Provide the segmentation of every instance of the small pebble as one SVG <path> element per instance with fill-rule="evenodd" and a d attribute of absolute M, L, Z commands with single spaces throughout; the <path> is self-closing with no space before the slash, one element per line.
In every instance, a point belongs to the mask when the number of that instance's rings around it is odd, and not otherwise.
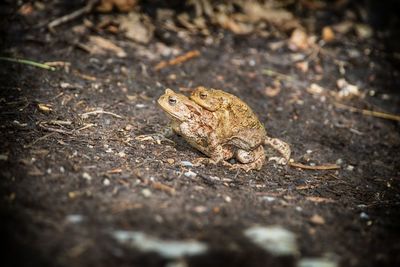
<path fill-rule="evenodd" d="M 193 164 L 189 161 L 181 161 L 181 165 L 187 167 L 193 167 Z"/>
<path fill-rule="evenodd" d="M 194 172 L 190 170 L 186 172 L 185 171 L 184 175 L 189 178 L 193 178 L 197 176 L 197 173 Z"/>
<path fill-rule="evenodd" d="M 82 178 L 89 181 L 92 180 L 92 177 L 90 176 L 91 175 L 86 172 L 85 171 L 82 175 Z"/>
<path fill-rule="evenodd" d="M 279 226 L 270 226 L 266 227 L 260 226 L 255 226 L 245 230 L 244 235 L 248 238 L 254 243 L 262 248 L 271 254 L 275 256 L 281 256 L 298 255 L 298 250 L 295 234 Z"/>
<path fill-rule="evenodd" d="M 351 171 L 353 171 L 355 167 L 351 165 L 348 165 L 346 169 L 346 170 Z"/>
<path fill-rule="evenodd" d="M 325 224 L 325 219 L 321 216 L 317 214 L 313 215 L 310 219 L 310 220 L 312 223 L 320 225 Z"/>
<path fill-rule="evenodd" d="M 71 215 L 67 215 L 66 220 L 67 222 L 72 223 L 79 223 L 83 221 L 83 216 L 79 214 L 69 214 Z"/>
<path fill-rule="evenodd" d="M 170 164 L 172 165 L 175 161 L 174 159 L 170 158 L 169 157 L 166 161 Z"/>
<path fill-rule="evenodd" d="M 108 186 L 110 185 L 110 180 L 106 178 L 106 179 L 103 180 L 103 185 Z"/>
<path fill-rule="evenodd" d="M 272 202 L 276 200 L 276 198 L 274 197 L 268 196 L 264 196 L 260 199 L 267 201 L 268 202 Z"/>
<path fill-rule="evenodd" d="M 152 192 L 148 189 L 146 188 L 141 191 L 141 192 L 143 196 L 147 198 L 151 196 L 152 194 Z"/>
<path fill-rule="evenodd" d="M 224 198 L 226 202 L 230 203 L 232 200 L 230 196 L 225 196 L 225 198 Z"/>
<path fill-rule="evenodd" d="M 61 173 L 64 173 L 65 172 L 65 168 L 62 166 L 61 165 L 59 169 Z"/>
<path fill-rule="evenodd" d="M 322 258 L 303 258 L 302 260 L 301 258 L 298 264 L 298 267 L 338 267 L 338 264 L 334 261 Z"/>
<path fill-rule="evenodd" d="M 343 159 L 340 158 L 336 160 L 336 164 L 339 165 L 343 164 L 344 160 L 343 162 Z"/>
<path fill-rule="evenodd" d="M 360 213 L 360 218 L 363 219 L 368 220 L 369 219 L 369 215 L 367 213 L 363 212 Z"/>
<path fill-rule="evenodd" d="M 311 154 L 313 151 L 309 149 L 309 150 L 306 151 L 307 154 Z"/>
<path fill-rule="evenodd" d="M 203 213 L 207 211 L 207 207 L 203 206 L 196 206 L 194 209 L 195 212 L 198 213 Z"/>

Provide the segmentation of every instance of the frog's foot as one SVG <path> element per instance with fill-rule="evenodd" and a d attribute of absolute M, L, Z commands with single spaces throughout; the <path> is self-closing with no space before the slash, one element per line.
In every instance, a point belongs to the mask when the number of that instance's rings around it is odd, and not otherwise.
<path fill-rule="evenodd" d="M 268 145 L 269 145 L 276 150 L 282 155 L 285 162 L 284 164 L 286 164 L 289 162 L 291 153 L 291 149 L 289 145 L 285 142 L 279 139 L 275 138 L 266 137 L 265 143 Z M 274 158 L 270 158 L 269 160 L 274 160 Z"/>
<path fill-rule="evenodd" d="M 288 164 L 288 160 L 282 157 L 270 157 L 269 156 L 268 161 L 275 161 L 277 164 L 282 165 L 286 165 Z"/>
<path fill-rule="evenodd" d="M 239 163 L 234 164 L 226 163 L 230 170 L 236 170 L 240 169 L 246 171 L 244 172 L 248 172 L 252 170 L 259 170 L 262 168 L 264 161 L 264 159 L 259 159 L 255 161 L 247 164 Z"/>

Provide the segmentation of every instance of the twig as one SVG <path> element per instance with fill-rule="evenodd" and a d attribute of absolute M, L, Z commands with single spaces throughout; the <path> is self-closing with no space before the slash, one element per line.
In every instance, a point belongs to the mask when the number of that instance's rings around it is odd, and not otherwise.
<path fill-rule="evenodd" d="M 72 121 L 55 120 L 54 120 L 52 120 L 48 122 L 49 124 L 56 125 L 68 125 L 66 126 L 72 125 Z"/>
<path fill-rule="evenodd" d="M 365 109 L 361 109 L 350 106 L 338 102 L 334 102 L 335 106 L 339 108 L 348 110 L 352 112 L 358 112 L 364 115 L 376 117 L 391 120 L 400 121 L 400 116 L 398 115 L 387 113 L 369 110 Z"/>
<path fill-rule="evenodd" d="M 262 74 L 269 76 L 275 76 L 282 80 L 289 82 L 293 84 L 305 87 L 307 87 L 308 83 L 300 80 L 299 79 L 286 74 L 281 73 L 271 69 L 263 69 L 262 72 Z"/>
<path fill-rule="evenodd" d="M 122 119 L 123 117 L 119 115 L 112 112 L 110 112 L 102 110 L 96 110 L 92 111 L 80 114 L 80 115 L 82 118 L 86 118 L 89 116 L 87 115 L 102 114 L 107 114 L 113 116 L 117 118 Z"/>
<path fill-rule="evenodd" d="M 198 50 L 192 50 L 182 55 L 168 61 L 162 61 L 157 64 L 154 68 L 155 70 L 159 70 L 168 66 L 175 65 L 183 63 L 188 60 L 192 58 L 197 57 L 201 54 L 200 53 Z"/>
<path fill-rule="evenodd" d="M 294 78 L 288 75 L 281 73 L 278 72 L 274 70 L 270 69 L 264 69 L 263 68 L 262 73 L 268 76 L 276 76 L 284 80 L 291 81 L 295 80 L 294 79 Z"/>
<path fill-rule="evenodd" d="M 89 0 L 86 5 L 82 8 L 75 11 L 71 13 L 58 18 L 52 21 L 48 24 L 48 29 L 53 32 L 54 28 L 60 25 L 73 20 L 83 15 L 91 12 L 96 4 L 97 4 L 98 0 Z"/>
<path fill-rule="evenodd" d="M 24 64 L 33 66 L 41 68 L 48 70 L 54 71 L 57 69 L 54 67 L 50 66 L 46 64 L 39 63 L 31 60 L 21 59 L 6 57 L 0 57 L 0 60 L 12 62 Z"/>
<path fill-rule="evenodd" d="M 174 188 L 167 185 L 163 184 L 159 182 L 152 181 L 151 184 L 151 185 L 154 189 L 166 192 L 171 195 L 175 195 L 176 194 L 176 190 Z"/>
<path fill-rule="evenodd" d="M 305 165 L 300 163 L 290 162 L 289 165 L 293 167 L 310 170 L 333 170 L 340 169 L 340 166 L 335 164 L 331 164 L 321 165 L 313 166 Z"/>
<path fill-rule="evenodd" d="M 88 128 L 95 126 L 95 124 L 89 123 L 87 124 L 82 127 L 75 130 L 77 132 L 81 131 Z"/>
<path fill-rule="evenodd" d="M 55 132 L 51 132 L 51 133 L 45 135 L 35 140 L 29 144 L 24 146 L 24 148 L 29 148 L 36 144 L 36 143 L 49 137 L 55 134 Z"/>
<path fill-rule="evenodd" d="M 71 135 L 74 133 L 71 131 L 67 131 L 60 129 L 59 129 L 45 126 L 41 123 L 39 123 L 38 126 L 43 129 L 48 131 L 55 132 L 63 134 Z"/>

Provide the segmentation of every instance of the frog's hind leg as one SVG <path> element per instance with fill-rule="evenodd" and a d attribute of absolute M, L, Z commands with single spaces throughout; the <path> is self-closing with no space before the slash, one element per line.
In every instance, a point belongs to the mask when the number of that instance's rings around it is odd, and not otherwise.
<path fill-rule="evenodd" d="M 261 145 L 255 149 L 251 151 L 247 151 L 240 149 L 239 148 L 236 152 L 236 158 L 240 163 L 235 164 L 231 164 L 230 169 L 233 170 L 237 169 L 241 169 L 247 172 L 251 170 L 260 170 L 262 167 L 265 161 L 265 154 L 264 149 Z"/>
<path fill-rule="evenodd" d="M 289 162 L 291 154 L 291 149 L 289 145 L 285 142 L 277 138 L 273 138 L 267 137 L 265 139 L 265 144 L 270 146 L 276 150 L 283 156 L 284 162 L 286 164 Z"/>
<path fill-rule="evenodd" d="M 228 139 L 226 143 L 241 149 L 249 151 L 254 149 L 261 144 L 263 144 L 265 139 L 265 132 L 261 131 L 258 129 L 244 129 L 234 135 Z"/>

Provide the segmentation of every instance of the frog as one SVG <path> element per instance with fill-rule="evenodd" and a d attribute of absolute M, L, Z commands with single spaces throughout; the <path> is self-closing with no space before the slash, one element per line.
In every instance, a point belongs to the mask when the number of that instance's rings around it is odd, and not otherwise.
<path fill-rule="evenodd" d="M 218 120 L 216 114 L 202 107 L 191 100 L 186 96 L 182 94 L 176 93 L 171 89 L 168 88 L 163 95 L 160 96 L 157 102 L 161 108 L 171 120 L 171 127 L 174 132 L 184 138 L 190 145 L 209 157 L 196 159 L 195 165 L 200 165 L 204 163 L 216 164 L 221 163 L 233 170 L 241 169 L 247 172 L 251 170 L 260 170 L 265 160 L 265 152 L 263 147 L 261 146 L 248 150 L 237 147 L 234 142 L 226 143 L 220 139 L 218 130 L 221 124 Z M 231 159 L 234 159 L 239 163 L 233 164 L 226 162 Z"/>
<path fill-rule="evenodd" d="M 221 90 L 199 86 L 193 90 L 190 96 L 191 100 L 205 109 L 216 114 L 217 120 L 220 124 L 217 131 L 218 139 L 223 141 L 224 143 L 229 144 L 246 151 L 251 151 L 262 145 L 268 145 L 280 153 L 281 157 L 271 157 L 270 160 L 275 160 L 281 164 L 288 164 L 290 159 L 291 151 L 290 145 L 278 138 L 273 138 L 268 136 L 265 128 L 251 108 L 237 96 Z"/>

